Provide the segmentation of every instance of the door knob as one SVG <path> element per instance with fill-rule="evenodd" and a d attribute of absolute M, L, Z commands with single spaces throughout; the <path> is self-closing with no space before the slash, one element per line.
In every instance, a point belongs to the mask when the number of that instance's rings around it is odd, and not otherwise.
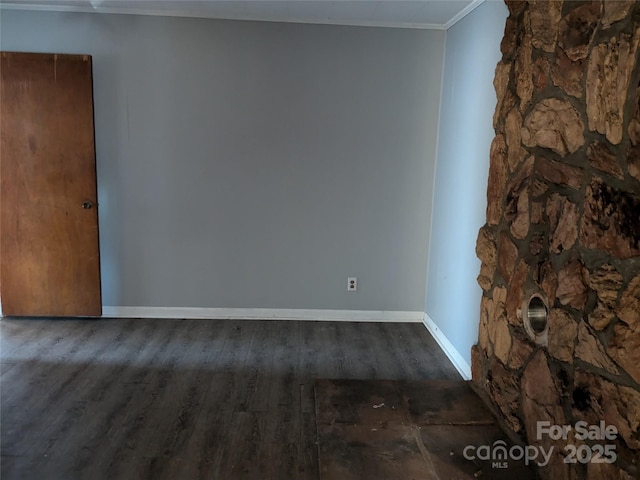
<path fill-rule="evenodd" d="M 94 205 L 94 203 L 90 201 L 84 201 L 82 204 L 82 208 L 85 209 L 91 209 Z"/>

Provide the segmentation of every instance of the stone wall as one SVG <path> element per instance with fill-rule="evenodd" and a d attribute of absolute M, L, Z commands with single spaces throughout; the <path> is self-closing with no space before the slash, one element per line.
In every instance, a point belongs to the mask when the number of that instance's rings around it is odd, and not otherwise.
<path fill-rule="evenodd" d="M 494 82 L 498 99 L 494 120 L 496 135 L 492 145 L 488 192 L 487 222 L 478 235 L 477 253 L 483 264 L 478 280 L 483 292 L 478 343 L 472 349 L 473 379 L 500 411 L 507 426 L 531 445 L 555 446 L 551 463 L 540 471 L 544 479 L 613 479 L 640 478 L 640 7 L 634 0 L 573 2 L 558 0 L 506 1 L 510 12 L 501 46 L 503 57 L 497 68 Z M 580 419 L 596 425 L 602 420 L 617 428 L 616 463 L 564 464 L 566 443 L 583 444 L 570 433 L 569 440 L 537 439 L 536 422 L 543 420 L 560 425 L 573 425 Z M 525 330 L 521 312 L 532 294 L 539 294 L 548 307 L 548 330 L 544 339 L 535 342 Z"/>

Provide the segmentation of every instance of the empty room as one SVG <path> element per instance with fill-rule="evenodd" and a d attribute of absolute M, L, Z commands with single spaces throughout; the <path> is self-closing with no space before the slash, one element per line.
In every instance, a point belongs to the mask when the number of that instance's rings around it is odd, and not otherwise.
<path fill-rule="evenodd" d="M 3 479 L 543 479 L 640 479 L 640 4 L 632 0 L 553 1 L 451 0 L 378 1 L 0 0 L 0 473 Z"/>

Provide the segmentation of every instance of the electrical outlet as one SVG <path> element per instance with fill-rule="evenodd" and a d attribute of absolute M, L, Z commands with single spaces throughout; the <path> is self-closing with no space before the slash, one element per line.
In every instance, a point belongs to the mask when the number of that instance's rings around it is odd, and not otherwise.
<path fill-rule="evenodd" d="M 349 292 L 353 292 L 357 291 L 357 277 L 348 277 L 348 290 Z"/>

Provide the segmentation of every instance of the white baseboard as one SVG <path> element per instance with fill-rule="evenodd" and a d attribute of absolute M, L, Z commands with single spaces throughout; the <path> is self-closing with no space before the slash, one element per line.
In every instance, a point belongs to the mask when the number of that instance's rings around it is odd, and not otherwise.
<path fill-rule="evenodd" d="M 355 322 L 423 322 L 423 312 L 401 311 L 335 310 L 307 309 L 273 309 L 251 308 L 202 308 L 186 307 L 182 308 L 168 307 L 154 307 L 104 306 L 102 318 L 116 318 L 199 319 L 270 320 L 348 321 Z"/>
<path fill-rule="evenodd" d="M 471 373 L 471 367 L 461 355 L 427 313 L 424 313 L 424 324 L 457 370 L 465 380 L 470 380 L 472 376 Z"/>

